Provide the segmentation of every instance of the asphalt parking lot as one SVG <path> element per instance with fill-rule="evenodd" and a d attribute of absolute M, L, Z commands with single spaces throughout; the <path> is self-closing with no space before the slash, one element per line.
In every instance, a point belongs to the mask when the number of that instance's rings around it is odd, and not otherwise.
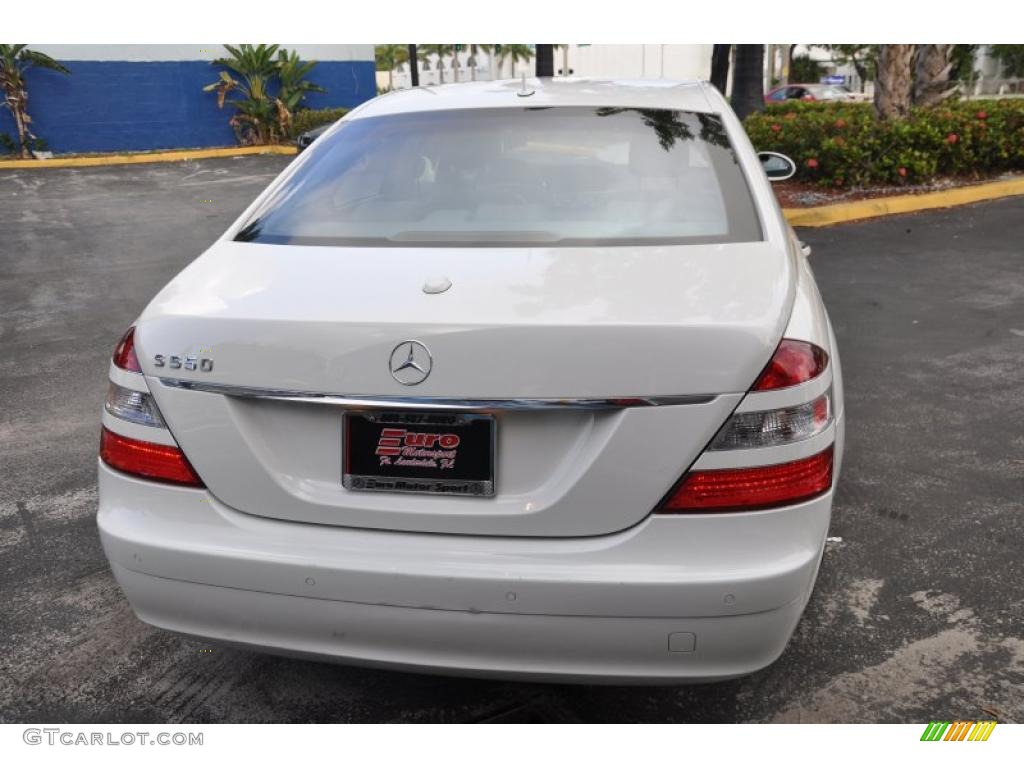
<path fill-rule="evenodd" d="M 117 337 L 165 282 L 206 247 L 287 162 L 287 157 L 251 157 L 228 160 L 104 168 L 0 172 L 0 650 L 0 722 L 298 721 L 569 721 L 716 722 L 777 721 L 915 722 L 961 718 L 1024 722 L 1024 197 L 955 209 L 803 232 L 838 337 L 846 382 L 847 450 L 829 543 L 815 594 L 789 648 L 775 665 L 746 679 L 704 686 L 640 688 L 537 685 L 412 675 L 284 659 L 186 639 L 150 628 L 136 620 L 110 574 L 95 528 L 95 457 L 109 354 Z"/>

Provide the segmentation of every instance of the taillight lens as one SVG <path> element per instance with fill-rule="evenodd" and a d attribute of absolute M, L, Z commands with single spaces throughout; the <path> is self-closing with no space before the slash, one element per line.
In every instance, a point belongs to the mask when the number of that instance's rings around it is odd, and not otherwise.
<path fill-rule="evenodd" d="M 807 439 L 818 434 L 827 428 L 832 421 L 831 389 L 812 401 L 798 405 L 763 411 L 753 411 L 734 413 L 714 438 L 708 449 L 714 451 L 772 447 Z"/>
<path fill-rule="evenodd" d="M 151 480 L 196 487 L 203 487 L 203 483 L 182 452 L 178 447 L 165 445 L 132 439 L 103 428 L 101 435 L 100 458 L 111 467 L 125 473 Z"/>
<path fill-rule="evenodd" d="M 784 388 L 807 382 L 821 374 L 826 368 L 828 361 L 828 355 L 824 350 L 809 342 L 784 338 L 778 346 L 773 356 L 752 387 L 751 391 L 766 391 Z"/>
<path fill-rule="evenodd" d="M 113 353 L 113 362 L 115 366 L 124 370 L 136 373 L 143 373 L 138 358 L 135 351 L 134 338 L 134 333 L 135 329 L 134 326 L 128 329 L 119 341 Z"/>
<path fill-rule="evenodd" d="M 831 487 L 833 468 L 833 446 L 811 457 L 776 465 L 735 469 L 724 469 L 693 471 L 686 474 L 658 511 L 663 513 L 747 511 L 794 504 L 809 500 L 825 492 Z"/>
<path fill-rule="evenodd" d="M 155 402 L 150 394 L 132 390 L 110 382 L 105 403 L 106 411 L 117 418 L 148 427 L 163 428 L 165 424 L 161 414 Z"/>

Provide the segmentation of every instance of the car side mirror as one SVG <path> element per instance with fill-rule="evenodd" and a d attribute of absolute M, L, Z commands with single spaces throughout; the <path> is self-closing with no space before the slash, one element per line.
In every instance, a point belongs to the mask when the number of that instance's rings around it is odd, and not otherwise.
<path fill-rule="evenodd" d="M 770 181 L 782 181 L 791 178 L 796 172 L 797 168 L 795 163 L 792 159 L 785 155 L 777 152 L 763 151 L 758 153 L 758 157 L 761 163 L 763 170 Z"/>

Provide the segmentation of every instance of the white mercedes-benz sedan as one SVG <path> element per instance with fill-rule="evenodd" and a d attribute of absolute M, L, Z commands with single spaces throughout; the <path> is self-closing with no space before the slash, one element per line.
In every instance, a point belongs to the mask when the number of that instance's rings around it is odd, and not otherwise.
<path fill-rule="evenodd" d="M 114 574 L 138 616 L 156 627 L 271 651 L 354 663 L 485 676 L 613 682 L 684 682 L 736 677 L 769 665 L 782 653 L 808 601 L 822 557 L 843 446 L 843 398 L 836 343 L 803 247 L 783 218 L 767 177 L 793 171 L 787 158 L 756 154 L 724 98 L 701 82 L 553 80 L 453 84 L 391 93 L 355 109 L 292 163 L 215 243 L 159 292 L 115 347 L 99 455 L 99 530 Z"/>

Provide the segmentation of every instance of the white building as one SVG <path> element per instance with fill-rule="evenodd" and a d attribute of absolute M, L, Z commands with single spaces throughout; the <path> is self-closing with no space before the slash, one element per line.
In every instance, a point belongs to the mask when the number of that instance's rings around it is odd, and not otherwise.
<path fill-rule="evenodd" d="M 587 77 L 630 78 L 709 79 L 713 45 L 641 44 L 570 44 L 556 48 L 554 66 L 556 76 L 573 75 Z M 440 68 L 435 55 L 419 67 L 420 85 L 433 85 L 458 81 L 515 78 L 535 75 L 535 58 L 514 63 L 499 54 L 493 57 L 482 51 L 476 53 L 476 67 L 469 68 L 469 45 L 464 45 L 456 57 L 446 56 Z M 999 63 L 988 53 L 987 46 L 979 46 L 975 67 L 979 77 L 964 90 L 972 95 L 1009 93 L 1024 91 L 1021 79 L 1001 79 Z M 853 64 L 837 63 L 828 49 L 822 46 L 794 45 L 792 53 L 793 57 L 808 56 L 819 64 L 821 76 L 841 77 L 843 83 L 855 91 L 873 92 L 873 82 L 862 83 Z M 766 44 L 765 92 L 783 77 L 784 59 L 790 44 Z M 378 88 L 405 88 L 411 85 L 408 66 L 404 65 L 390 75 L 386 72 L 377 72 Z"/>
<path fill-rule="evenodd" d="M 556 48 L 554 66 L 556 76 L 566 74 L 591 77 L 634 78 L 707 79 L 710 73 L 711 45 L 629 44 L 571 44 Z M 437 85 L 443 77 L 445 83 L 470 80 L 485 80 L 531 76 L 535 73 L 535 59 L 514 63 L 497 55 L 492 57 L 481 51 L 476 54 L 476 68 L 470 68 L 468 45 L 457 54 L 458 68 L 453 67 L 452 56 L 446 56 L 440 69 L 435 55 L 428 62 L 419 64 L 420 85 Z M 408 65 L 402 65 L 390 78 L 395 88 L 405 88 L 411 85 Z M 382 89 L 389 86 L 388 72 L 377 72 L 377 82 Z"/>

